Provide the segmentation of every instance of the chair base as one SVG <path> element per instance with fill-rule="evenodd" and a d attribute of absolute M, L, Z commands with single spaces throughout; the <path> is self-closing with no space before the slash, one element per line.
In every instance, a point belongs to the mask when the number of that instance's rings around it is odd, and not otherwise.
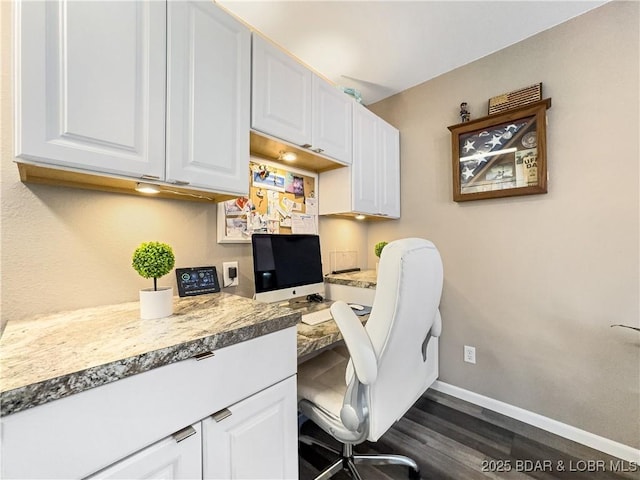
<path fill-rule="evenodd" d="M 321 441 L 306 435 L 301 435 L 299 441 L 307 445 L 320 447 L 337 455 L 337 460 L 319 474 L 314 480 L 327 480 L 342 470 L 347 470 L 354 480 L 363 480 L 356 468 L 356 464 L 385 465 L 402 465 L 408 467 L 409 471 L 409 478 L 415 480 L 420 480 L 420 475 L 419 468 L 416 462 L 407 456 L 390 454 L 353 454 L 353 444 L 343 444 L 342 452 L 339 451 Z"/>

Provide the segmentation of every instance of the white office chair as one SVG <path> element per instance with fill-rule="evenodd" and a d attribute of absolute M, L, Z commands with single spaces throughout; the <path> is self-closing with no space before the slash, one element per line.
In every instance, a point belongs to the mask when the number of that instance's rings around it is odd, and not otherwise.
<path fill-rule="evenodd" d="M 362 480 L 354 464 L 360 463 L 383 464 L 399 464 L 407 466 L 411 477 L 419 479 L 419 470 L 415 460 L 399 455 L 362 455 L 353 453 L 353 446 L 368 440 L 377 441 L 417 400 L 438 377 L 437 342 L 429 342 L 430 338 L 440 336 L 442 326 L 439 308 L 443 278 L 442 262 L 438 251 L 432 243 L 424 239 L 408 238 L 389 243 L 381 253 L 375 299 L 369 319 L 364 327 L 346 303 L 338 301 L 332 305 L 331 312 L 345 340 L 348 355 L 340 355 L 338 350 L 327 351 L 300 365 L 298 371 L 298 386 L 299 410 L 326 432 L 343 444 L 342 453 L 309 436 L 301 435 L 300 440 L 303 444 L 320 446 L 341 456 L 315 479 L 327 479 L 343 469 L 347 469 L 356 480 Z"/>

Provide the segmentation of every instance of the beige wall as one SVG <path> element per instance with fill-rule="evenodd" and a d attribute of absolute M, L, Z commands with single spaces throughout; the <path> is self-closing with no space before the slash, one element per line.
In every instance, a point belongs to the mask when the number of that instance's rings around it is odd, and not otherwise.
<path fill-rule="evenodd" d="M 638 448 L 639 339 L 634 332 L 608 328 L 611 323 L 638 324 L 638 129 L 638 3 L 610 5 L 380 103 L 373 108 L 401 130 L 403 219 L 367 225 L 342 219 L 322 219 L 319 224 L 326 271 L 331 250 L 358 250 L 360 267 L 374 266 L 373 245 L 377 242 L 416 234 L 433 240 L 440 248 L 445 265 L 445 288 L 441 306 L 445 324 L 442 341 L 441 380 L 532 411 Z M 179 266 L 213 264 L 221 268 L 222 261 L 240 261 L 240 288 L 228 291 L 249 295 L 253 292 L 249 246 L 216 244 L 216 209 L 210 205 L 22 184 L 13 160 L 11 112 L 9 2 L 0 2 L 2 14 L 1 159 L 1 236 L 2 321 L 66 309 L 136 300 L 138 289 L 149 284 L 130 267 L 130 256 L 139 242 L 154 239 L 173 244 Z M 550 193 L 546 195 L 458 204 L 451 201 L 450 139 L 446 126 L 458 122 L 458 104 L 468 100 L 474 117 L 483 116 L 488 97 L 539 81 L 544 82 L 545 95 L 554 98 L 549 117 Z M 478 365 L 462 364 L 462 345 L 476 345 Z M 175 286 L 173 275 L 164 278 Z"/>
<path fill-rule="evenodd" d="M 445 268 L 445 284 L 441 307 L 444 325 L 441 343 L 441 380 L 638 448 L 640 436 L 640 335 L 630 330 L 609 328 L 614 322 L 639 326 L 639 24 L 640 4 L 615 2 L 374 105 L 373 110 L 400 129 L 402 158 L 402 218 L 399 222 L 372 225 L 367 243 L 413 235 L 431 238 L 441 251 Z M 549 194 L 455 204 L 452 199 L 450 134 L 446 126 L 457 123 L 460 101 L 469 102 L 473 119 L 486 115 L 487 98 L 541 81 L 545 97 L 552 97 L 553 104 L 548 113 Z M 477 365 L 462 363 L 463 344 L 477 347 Z"/>

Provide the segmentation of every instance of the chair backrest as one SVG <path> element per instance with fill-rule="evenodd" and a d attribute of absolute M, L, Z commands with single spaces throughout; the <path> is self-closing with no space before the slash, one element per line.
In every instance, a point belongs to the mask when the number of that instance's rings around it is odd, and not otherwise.
<path fill-rule="evenodd" d="M 372 343 L 378 362 L 378 373 L 376 381 L 369 386 L 369 440 L 375 441 L 396 421 L 401 418 L 433 382 L 438 375 L 437 355 L 424 356 L 424 344 L 430 334 L 435 337 L 440 336 L 441 324 L 439 309 L 443 280 L 443 268 L 439 252 L 432 242 L 417 238 L 408 238 L 394 241 L 385 246 L 382 252 L 379 265 L 375 299 L 366 329 Z M 432 349 L 437 347 L 427 345 Z"/>

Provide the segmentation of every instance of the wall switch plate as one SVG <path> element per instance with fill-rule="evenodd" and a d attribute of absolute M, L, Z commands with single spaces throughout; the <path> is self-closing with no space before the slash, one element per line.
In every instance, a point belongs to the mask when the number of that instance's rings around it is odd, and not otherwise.
<path fill-rule="evenodd" d="M 464 360 L 465 362 L 475 364 L 476 362 L 476 352 L 475 347 L 465 345 L 464 348 Z"/>
<path fill-rule="evenodd" d="M 223 287 L 239 286 L 239 273 L 238 264 L 237 260 L 232 262 L 223 262 Z M 229 270 L 234 267 L 236 270 L 236 276 L 232 279 L 229 274 Z"/>

